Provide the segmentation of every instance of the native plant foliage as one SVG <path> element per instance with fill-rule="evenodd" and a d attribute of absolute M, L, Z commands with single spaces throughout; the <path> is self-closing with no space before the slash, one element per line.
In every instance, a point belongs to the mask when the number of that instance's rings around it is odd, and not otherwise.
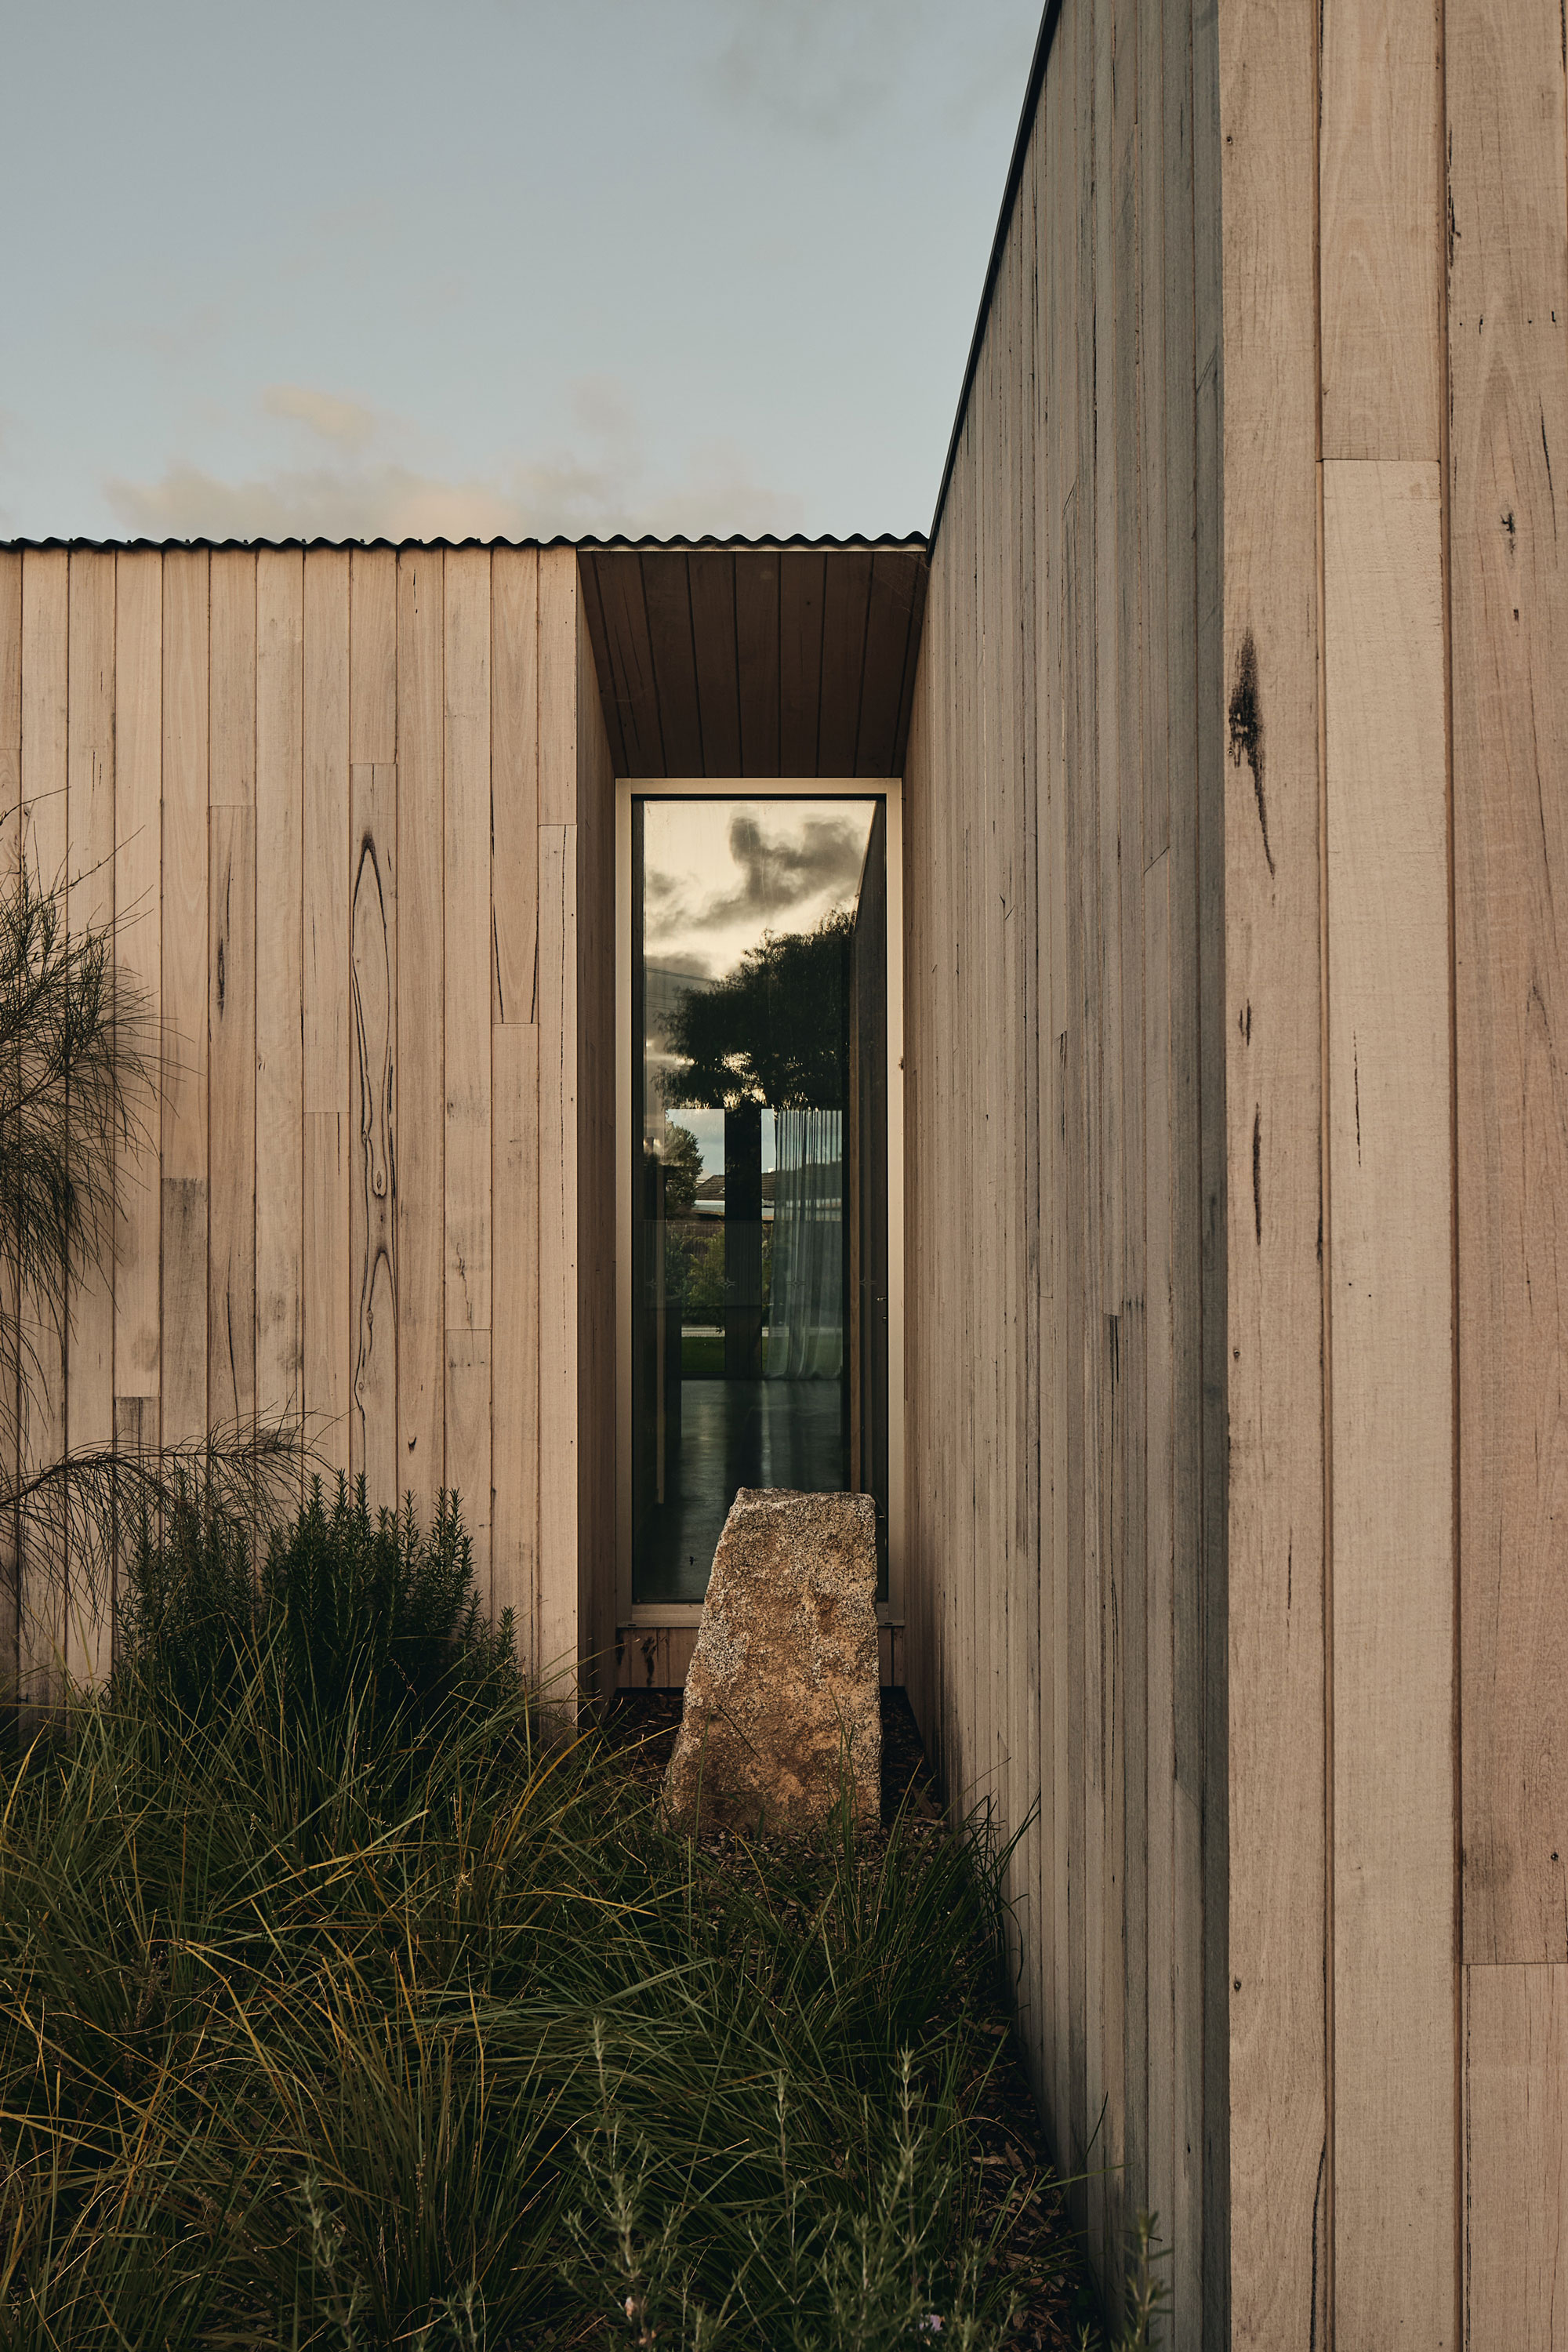
<path fill-rule="evenodd" d="M 810 932 L 771 934 L 743 954 L 732 971 L 709 988 L 693 988 L 684 995 L 669 1022 L 669 1045 L 689 1066 L 666 1080 L 666 1099 L 672 1104 L 709 1105 L 734 1110 L 745 1103 L 789 1109 L 842 1108 L 853 912 L 827 912 Z"/>
<path fill-rule="evenodd" d="M 116 1183 L 143 1155 L 158 1104 L 159 1044 L 147 1005 L 114 959 L 112 932 L 98 926 L 68 927 L 65 877 L 46 886 L 24 864 L 20 877 L 0 890 L 0 1573 L 13 1622 L 63 1586 L 68 1573 L 87 1600 L 101 1602 L 116 1549 L 148 1515 L 157 1517 L 181 1493 L 198 1494 L 246 1528 L 270 1528 L 300 1486 L 298 1433 L 283 1422 L 202 1433 L 157 1452 L 122 1451 L 112 1444 L 51 1454 L 36 1444 L 47 1383 L 69 1354 L 77 1289 L 84 1271 L 111 1263 L 118 1203 Z"/>

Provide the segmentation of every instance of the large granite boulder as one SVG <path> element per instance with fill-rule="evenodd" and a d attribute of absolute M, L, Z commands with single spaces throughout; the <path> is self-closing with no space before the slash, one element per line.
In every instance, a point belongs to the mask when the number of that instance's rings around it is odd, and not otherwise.
<path fill-rule="evenodd" d="M 875 1504 L 864 1495 L 742 1489 L 731 1507 L 718 1547 L 694 1655 L 686 1684 L 682 1724 L 663 1789 L 666 1817 L 681 1829 L 717 1828 L 795 1833 L 826 1822 L 847 1775 L 856 1822 L 873 1826 L 879 1817 L 880 1730 Z"/>

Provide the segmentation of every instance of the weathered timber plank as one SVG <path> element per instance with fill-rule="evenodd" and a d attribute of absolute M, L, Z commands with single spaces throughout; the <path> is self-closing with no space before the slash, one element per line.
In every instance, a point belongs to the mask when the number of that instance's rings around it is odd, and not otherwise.
<path fill-rule="evenodd" d="M 258 1407 L 263 1417 L 298 1423 L 303 1408 L 304 1075 L 303 1070 L 303 697 L 304 565 L 298 550 L 265 550 L 257 561 L 256 821 L 258 882 L 256 910 L 256 1381 Z"/>
<path fill-rule="evenodd" d="M 445 1448 L 446 1361 L 443 1317 L 445 1175 L 445 555 L 439 548 L 402 550 L 398 559 L 397 883 L 395 1216 L 397 1434 L 398 1495 L 413 1495 L 421 1519 L 427 1519 L 447 1478 Z M 479 942 L 488 956 L 488 901 Z"/>
<path fill-rule="evenodd" d="M 491 898 L 490 560 L 486 550 L 460 550 L 447 558 L 445 713 L 447 787 L 444 843 L 447 940 L 444 972 L 446 1048 L 445 1114 L 444 1307 L 447 1462 L 447 1483 L 461 1494 L 480 1589 L 489 1593 L 490 1556 L 491 1103 L 489 922 Z"/>
<path fill-rule="evenodd" d="M 1323 455 L 1324 459 L 1438 460 L 1441 389 L 1438 70 L 1441 10 L 1428 0 L 1325 0 L 1321 23 L 1321 249 Z"/>
<path fill-rule="evenodd" d="M 1568 2336 L 1563 2252 L 1568 2242 L 1568 1966 L 1556 1964 L 1467 1966 L 1465 1976 L 1464 2144 L 1467 2182 L 1464 2221 L 1466 2352 L 1557 2352 Z"/>
<path fill-rule="evenodd" d="M 121 552 L 116 559 L 114 891 L 120 1017 L 134 1018 L 138 1041 L 157 1069 L 161 1024 L 162 893 L 160 866 L 163 736 L 163 557 L 155 551 Z M 153 1448 L 159 1441 L 160 1344 L 160 1205 L 157 1116 L 148 1118 L 143 1106 L 142 1127 L 116 1140 L 116 1183 L 114 1384 L 118 1431 L 119 1400 L 140 1399 L 151 1406 L 136 1423 Z"/>
<path fill-rule="evenodd" d="M 497 548 L 492 553 L 491 638 L 492 1022 L 532 1024 L 536 1016 L 538 906 L 538 551 Z"/>
<path fill-rule="evenodd" d="M 1562 1099 L 1560 1029 L 1568 1013 L 1568 925 L 1562 884 L 1568 868 L 1568 802 L 1562 788 L 1562 747 L 1568 739 L 1568 572 L 1555 506 L 1553 464 L 1568 446 L 1568 235 L 1563 179 L 1565 114 L 1561 19 L 1547 1 L 1455 0 L 1446 20 L 1452 258 L 1449 292 L 1451 610 L 1458 1136 L 1460 1508 L 1465 1956 L 1472 1960 L 1561 1961 L 1568 1958 L 1568 1754 L 1559 1730 L 1568 1664 L 1568 1564 L 1560 1533 L 1568 1499 L 1568 1310 L 1558 1244 L 1568 1204 L 1568 1128 Z"/>
<path fill-rule="evenodd" d="M 396 1507 L 400 1491 L 396 1412 L 396 1049 L 398 937 L 395 845 L 397 837 L 397 772 L 391 765 L 354 763 L 351 768 L 351 854 L 353 882 L 350 967 L 354 1121 L 350 1192 L 351 1372 L 350 1474 L 364 1475 L 372 1507 Z"/>
<path fill-rule="evenodd" d="M 1447 830 L 1440 481 L 1436 464 L 1334 463 L 1324 467 L 1330 1185 L 1333 1613 L 1334 2314 L 1337 2330 L 1353 2343 L 1441 2347 L 1455 2340 L 1454 1646 L 1452 1299 Z"/>
<path fill-rule="evenodd" d="M 1219 24 L 1226 354 L 1224 522 L 1224 676 L 1231 740 L 1224 818 L 1229 1395 L 1230 2279 L 1235 2340 L 1300 2351 L 1325 2337 L 1330 2216 L 1326 2198 L 1324 1484 L 1319 789 L 1314 26 L 1310 12 L 1279 10 L 1270 0 L 1237 0 Z"/>
<path fill-rule="evenodd" d="M 166 1444 L 200 1438 L 209 1426 L 207 1365 L 209 818 L 209 559 L 205 551 L 167 550 L 163 557 L 163 674 L 162 969 L 161 1276 L 160 1289 L 162 1437 Z"/>
<path fill-rule="evenodd" d="M 114 708 L 115 558 L 109 551 L 76 551 L 70 560 L 68 625 L 67 803 L 68 867 L 67 930 L 72 936 L 111 933 L 114 921 Z M 108 1216 L 88 1222 L 76 1265 L 66 1351 L 66 1421 L 71 1450 L 106 1450 L 113 1439 L 113 1226 Z M 73 1682 L 94 1683 L 108 1670 L 113 1601 L 86 1559 L 73 1552 L 68 1560 L 69 1595 L 66 1659 Z M 68 1132 L 77 1128 L 79 1113 L 68 1109 Z"/>
<path fill-rule="evenodd" d="M 302 1264 L 303 1399 L 307 1435 L 329 1470 L 347 1472 L 349 1466 L 350 1364 L 350 1171 L 351 1168 L 349 685 L 350 665 L 350 556 L 344 550 L 311 549 L 304 559 L 302 766 L 303 770 L 302 1055 L 304 1139 Z"/>

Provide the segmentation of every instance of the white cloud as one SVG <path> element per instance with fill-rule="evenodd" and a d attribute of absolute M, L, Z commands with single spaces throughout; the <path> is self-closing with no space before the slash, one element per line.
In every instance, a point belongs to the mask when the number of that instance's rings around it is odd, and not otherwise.
<path fill-rule="evenodd" d="M 309 436 L 311 457 L 226 478 L 189 462 L 175 462 L 155 481 L 111 479 L 104 486 L 111 509 L 129 532 L 148 537 L 396 539 L 703 534 L 785 534 L 800 527 L 805 502 L 758 479 L 742 448 L 722 438 L 696 444 L 679 477 L 659 480 L 649 468 L 632 404 L 616 379 L 584 378 L 573 388 L 573 405 L 584 444 L 540 458 L 505 462 L 488 474 L 455 477 L 411 461 L 412 427 L 365 404 L 305 386 L 275 384 L 261 394 L 260 408 Z"/>
<path fill-rule="evenodd" d="M 268 387 L 261 394 L 261 406 L 267 414 L 298 423 L 315 437 L 344 448 L 356 449 L 366 447 L 376 433 L 376 414 L 367 405 L 302 385 L 280 383 Z"/>

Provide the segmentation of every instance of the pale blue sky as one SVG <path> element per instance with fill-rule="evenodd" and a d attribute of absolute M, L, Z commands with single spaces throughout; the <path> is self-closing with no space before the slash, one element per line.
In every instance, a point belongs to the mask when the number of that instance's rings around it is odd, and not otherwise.
<path fill-rule="evenodd" d="M 929 524 L 1037 24 L 1038 0 L 267 0 L 241 8 L 226 0 L 0 0 L 5 75 L 0 197 L 7 225 L 0 306 L 0 535 L 701 531 L 911 532 Z"/>

